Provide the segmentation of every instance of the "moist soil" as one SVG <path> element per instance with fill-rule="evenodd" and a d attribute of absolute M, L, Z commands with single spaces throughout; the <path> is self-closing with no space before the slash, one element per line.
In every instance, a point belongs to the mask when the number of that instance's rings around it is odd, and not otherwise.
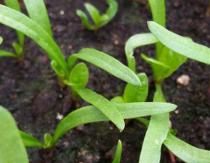
<path fill-rule="evenodd" d="M 45 132 L 52 133 L 59 121 L 56 117 L 60 114 L 65 115 L 84 104 L 82 101 L 74 101 L 68 88 L 64 88 L 59 85 L 56 76 L 50 68 L 50 64 L 47 55 L 33 42 L 29 39 L 26 39 L 25 50 L 25 56 L 23 60 L 1 58 L 0 63 L 0 104 L 12 112 L 18 124 L 19 128 L 32 134 L 41 140 Z M 134 34 L 148 31 L 147 26 L 147 20 L 151 20 L 150 12 L 146 0 L 119 0 L 119 12 L 112 22 L 105 27 L 95 32 L 87 31 L 82 25 L 80 19 L 75 15 L 76 8 L 84 9 L 84 2 L 90 2 L 96 5 L 100 10 L 104 11 L 107 7 L 105 1 L 91 0 L 87 1 L 79 0 L 47 0 L 46 2 L 50 17 L 55 38 L 65 54 L 67 56 L 85 47 L 92 47 L 106 52 L 125 63 L 124 46 L 127 39 Z M 129 121 L 126 126 L 126 130 L 121 133 L 110 123 L 96 123 L 78 127 L 67 134 L 61 139 L 54 149 L 49 150 L 29 149 L 28 152 L 31 163 L 107 163 L 111 162 L 117 140 L 120 139 L 123 141 L 123 163 L 134 163 L 138 161 L 140 151 L 146 129 L 140 123 L 133 121 Z M 210 67 L 201 63 L 190 60 L 180 68 L 180 69 L 164 82 L 165 95 L 169 101 L 178 105 L 176 112 L 171 114 L 172 126 L 176 130 L 179 137 L 191 144 L 204 149 L 210 149 Z M 168 28 L 182 35 L 191 37 L 194 40 L 210 47 L 210 5 L 208 0 L 167 0 L 167 24 Z M 109 98 L 122 94 L 125 83 L 90 65 L 89 66 L 91 73 L 88 87 L 91 88 Z M 154 89 L 152 75 L 150 67 L 142 61 L 139 56 L 141 51 L 153 56 L 153 46 L 136 50 L 136 58 L 138 61 L 138 68 L 139 72 L 145 72 L 149 75 L 151 91 Z M 11 43 L 17 38 L 14 31 L 5 27 L 1 26 L 0 33 L 5 39 L 2 49 L 11 49 Z M 176 81 L 179 76 L 184 74 L 189 75 L 190 79 L 190 83 L 186 86 L 179 85 Z M 161 162 L 166 163 L 172 162 L 167 151 L 164 149 Z M 175 162 L 181 162 L 177 158 Z"/>

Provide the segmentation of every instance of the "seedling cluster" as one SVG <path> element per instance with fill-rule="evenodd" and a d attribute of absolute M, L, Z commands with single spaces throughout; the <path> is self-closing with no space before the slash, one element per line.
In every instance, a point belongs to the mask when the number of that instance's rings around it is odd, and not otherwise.
<path fill-rule="evenodd" d="M 30 134 L 18 129 L 12 116 L 4 107 L 0 107 L 0 131 L 5 131 L 0 136 L 0 162 L 5 163 L 28 163 L 28 157 L 25 148 L 39 148 L 48 149 L 53 147 L 63 135 L 77 127 L 85 124 L 106 121 L 110 121 L 122 132 L 126 126 L 125 119 L 134 119 L 144 124 L 147 129 L 139 159 L 139 163 L 156 163 L 160 162 L 162 146 L 165 145 L 171 152 L 182 160 L 186 162 L 206 163 L 210 162 L 210 151 L 197 148 L 179 139 L 171 127 L 170 117 L 169 113 L 175 110 L 177 106 L 166 101 L 162 88 L 162 84 L 166 78 L 170 77 L 180 66 L 186 62 L 188 58 L 210 65 L 210 49 L 207 47 L 194 42 L 192 39 L 178 35 L 166 29 L 165 0 L 149 0 L 149 4 L 153 15 L 153 21 L 148 21 L 148 25 L 149 33 L 144 33 L 135 35 L 128 39 L 125 46 L 125 52 L 128 65 L 123 64 L 115 58 L 110 55 L 98 50 L 91 48 L 85 48 L 76 53 L 65 58 L 60 48 L 53 37 L 51 26 L 45 5 L 43 0 L 23 0 L 29 16 L 22 14 L 18 0 L 5 0 L 5 5 L 0 5 L 0 23 L 9 27 L 17 31 L 18 42 L 13 44 L 16 53 L 0 51 L 0 56 L 22 58 L 24 46 L 24 37 L 29 37 L 45 51 L 51 62 L 51 66 L 60 81 L 71 89 L 75 96 L 79 96 L 90 105 L 80 108 L 76 108 L 59 122 L 53 133 L 44 133 L 42 141 L 37 139 Z M 112 99 L 108 99 L 86 87 L 89 80 L 89 71 L 85 61 L 122 80 L 127 83 L 122 95 Z M 105 14 L 101 15 L 98 9 L 89 3 L 84 5 L 92 19 L 93 25 L 89 20 L 88 16 L 81 10 L 77 10 L 77 14 L 81 19 L 85 27 L 90 30 L 96 30 L 105 25 L 116 15 L 118 8 L 117 0 L 107 0 L 109 7 Z M 154 44 L 156 46 L 154 59 L 145 54 L 140 54 L 143 60 L 151 66 L 153 73 L 156 88 L 152 102 L 146 102 L 149 91 L 148 79 L 146 73 L 136 71 L 136 61 L 134 55 L 134 48 Z M 119 140 L 113 160 L 113 163 L 119 163 L 122 155 L 123 143 Z M 0 36 L 0 44 L 3 40 Z M 146 118 L 150 115 L 150 119 Z"/>

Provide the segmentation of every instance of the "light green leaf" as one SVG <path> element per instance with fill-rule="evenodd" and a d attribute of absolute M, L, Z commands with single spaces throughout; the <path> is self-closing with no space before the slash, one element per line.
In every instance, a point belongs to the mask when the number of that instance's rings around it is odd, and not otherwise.
<path fill-rule="evenodd" d="M 73 69 L 72 69 L 70 73 L 69 80 L 65 83 L 72 87 L 77 88 L 83 88 L 87 85 L 89 77 L 89 72 L 87 67 L 86 64 L 82 63 L 77 64 Z"/>
<path fill-rule="evenodd" d="M 75 57 L 91 63 L 92 64 L 102 69 L 118 78 L 134 85 L 139 85 L 141 84 L 139 79 L 137 75 L 127 67 L 120 62 L 116 59 L 107 54 L 97 50 L 89 48 L 84 48 L 78 53 L 71 56 L 71 57 Z"/>
<path fill-rule="evenodd" d="M 149 0 L 149 4 L 152 12 L 153 20 L 154 21 L 163 26 L 165 26 L 166 22 L 166 7 L 165 0 Z"/>
<path fill-rule="evenodd" d="M 124 91 L 123 98 L 125 102 L 144 102 L 146 99 L 148 95 L 148 88 L 149 90 L 148 82 L 148 78 L 146 74 L 144 73 L 140 73 L 138 76 L 139 78 L 142 83 L 142 85 L 140 86 L 136 86 L 131 84 L 127 84 Z"/>
<path fill-rule="evenodd" d="M 104 97 L 89 89 L 83 88 L 85 89 L 77 89 L 76 91 L 82 99 L 83 99 L 87 102 L 91 104 L 97 108 L 111 121 L 118 127 L 121 132 L 124 129 L 125 125 L 122 115 L 120 113 L 117 109 L 115 105 L 105 98 Z"/>
<path fill-rule="evenodd" d="M 125 47 L 125 51 L 128 64 L 129 68 L 134 71 L 136 71 L 136 64 L 134 56 L 134 52 L 135 48 L 142 46 L 153 44 L 158 42 L 158 40 L 150 33 L 144 33 L 142 34 L 138 34 L 134 35 L 127 40 Z"/>
<path fill-rule="evenodd" d="M 114 163 L 120 163 L 121 162 L 122 148 L 122 143 L 119 139 L 117 146 L 114 158 L 115 159 L 111 162 Z"/>
<path fill-rule="evenodd" d="M 153 76 L 154 74 L 155 81 L 159 82 L 166 78 L 168 74 L 169 70 L 170 72 L 170 67 L 167 65 L 155 59 L 151 58 L 144 54 L 141 54 L 142 59 L 148 63 L 148 65 L 149 63 L 153 71 Z"/>
<path fill-rule="evenodd" d="M 85 3 L 85 7 L 92 19 L 95 25 L 98 26 L 100 25 L 100 22 L 101 16 L 99 11 L 96 7 L 89 3 Z"/>
<path fill-rule="evenodd" d="M 24 3 L 26 7 L 28 13 L 31 19 L 35 21 L 38 24 L 47 32 L 48 32 L 49 35 L 52 36 L 52 33 L 51 26 L 47 10 L 45 5 L 44 0 L 24 0 Z"/>
<path fill-rule="evenodd" d="M 8 51 L 2 50 L 0 50 L 0 57 L 16 57 L 16 55 L 15 54 Z"/>
<path fill-rule="evenodd" d="M 22 131 L 20 131 L 21 138 L 23 142 L 25 147 L 33 147 L 42 148 L 43 146 L 43 145 L 39 140 L 35 138 L 31 135 Z"/>
<path fill-rule="evenodd" d="M 159 163 L 160 161 L 161 153 L 161 149 L 162 145 L 166 138 L 168 134 L 170 128 L 169 113 L 165 113 L 163 114 L 155 115 L 151 117 L 149 124 L 144 140 L 140 156 L 139 163 Z M 160 86 L 157 86 L 156 89 L 157 89 L 154 97 L 154 101 L 161 101 L 165 102 L 165 99 Z"/>
<path fill-rule="evenodd" d="M 62 67 L 66 74 L 68 74 L 68 72 L 67 65 L 65 61 L 64 56 L 60 49 L 51 36 L 39 25 L 31 19 L 19 12 L 2 5 L 0 5 L 0 23 L 1 23 L 15 29 L 20 31 L 26 35 L 31 38 L 40 46 L 46 51 L 51 60 L 55 60 L 60 67 Z"/>
<path fill-rule="evenodd" d="M 95 29 L 94 25 L 90 24 L 89 21 L 88 16 L 81 10 L 77 10 L 76 12 L 77 16 L 79 16 L 81 20 L 83 25 L 88 29 L 91 30 L 95 30 Z"/>
<path fill-rule="evenodd" d="M 87 106 L 76 110 L 72 112 L 68 115 L 60 122 L 56 128 L 55 133 L 53 139 L 53 143 L 56 143 L 60 137 L 61 137 L 70 130 L 80 125 L 81 125 L 89 123 L 105 121 L 109 121 L 109 119 L 98 109 L 92 106 Z M 168 103 L 150 102 L 141 102 L 139 103 L 115 103 L 115 106 L 116 104 L 118 110 L 124 119 L 131 119 L 140 117 L 170 112 L 176 109 L 176 105 Z"/>
<path fill-rule="evenodd" d="M 160 25 L 154 22 L 150 21 L 148 24 L 150 30 L 159 41 L 167 47 L 175 52 L 192 59 L 208 64 L 210 64 L 210 48 L 194 42 L 190 39 L 185 37 L 183 37 L 170 31 L 166 29 Z"/>
<path fill-rule="evenodd" d="M 118 4 L 116 0 L 107 0 L 107 3 L 109 7 L 108 8 L 105 14 L 106 15 L 108 16 L 110 20 L 113 19 L 116 14 L 118 10 Z"/>
<path fill-rule="evenodd" d="M 0 106 L 0 132 L 1 130 L 0 139 L 0 162 L 3 163 L 27 163 L 29 162 L 27 156 L 27 154 L 22 141 L 18 130 L 14 120 L 10 113 Z"/>
<path fill-rule="evenodd" d="M 3 42 L 3 39 L 0 35 L 0 46 Z"/>
<path fill-rule="evenodd" d="M 4 0 L 6 5 L 9 7 L 18 11 L 21 12 L 21 8 L 18 0 Z M 24 44 L 25 37 L 24 34 L 20 33 L 22 32 L 16 31 L 18 38 L 20 46 L 23 46 Z"/>
<path fill-rule="evenodd" d="M 181 140 L 173 135 L 169 133 L 167 138 L 164 143 L 168 149 L 178 157 L 184 161 L 188 163 L 210 163 L 210 152 L 209 150 L 205 150 L 197 148 Z"/>

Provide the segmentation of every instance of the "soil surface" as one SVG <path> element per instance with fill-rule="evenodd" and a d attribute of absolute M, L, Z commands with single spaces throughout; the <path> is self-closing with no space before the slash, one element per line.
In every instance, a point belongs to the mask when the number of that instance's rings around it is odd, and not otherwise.
<path fill-rule="evenodd" d="M 38 138 L 42 139 L 43 134 L 47 132 L 52 133 L 59 120 L 56 119 L 59 113 L 64 115 L 81 106 L 82 102 L 74 103 L 71 99 L 71 92 L 66 88 L 59 86 L 56 76 L 50 68 L 47 56 L 36 44 L 29 39 L 26 39 L 25 52 L 25 60 L 19 61 L 12 59 L 1 58 L 0 63 L 0 104 L 10 110 L 13 114 L 18 124 L 19 128 L 32 134 Z M 96 32 L 86 31 L 75 13 L 76 9 L 84 9 L 83 2 L 90 2 L 94 4 L 103 11 L 107 8 L 105 0 L 101 1 L 95 0 L 47 0 L 46 2 L 53 28 L 54 36 L 63 51 L 67 56 L 75 52 L 84 47 L 92 47 L 106 52 L 125 63 L 124 46 L 127 39 L 134 34 L 148 31 L 146 22 L 152 18 L 146 0 L 119 0 L 119 12 L 112 22 L 105 27 Z M 146 129 L 140 124 L 134 121 L 129 121 L 124 132 L 120 133 L 110 123 L 99 123 L 82 126 L 73 130 L 63 137 L 56 147 L 50 151 L 46 151 L 35 149 L 28 150 L 31 163 L 107 163 L 111 162 L 113 153 L 118 139 L 123 140 L 123 163 L 134 163 L 138 161 L 140 149 Z M 189 60 L 171 77 L 165 81 L 164 86 L 165 93 L 169 101 L 178 105 L 177 111 L 171 115 L 172 125 L 176 130 L 178 136 L 189 143 L 201 148 L 210 149 L 210 66 L 209 66 Z M 182 35 L 191 37 L 196 41 L 201 43 L 210 47 L 210 5 L 208 0 L 189 0 L 185 1 L 181 0 L 167 0 L 168 28 Z M 124 86 L 123 82 L 94 67 L 89 65 L 91 73 L 89 87 L 109 98 L 122 94 Z M 152 75 L 149 66 L 140 60 L 138 54 L 143 51 L 152 55 L 153 46 L 141 49 L 136 49 L 136 55 L 139 63 L 137 68 L 141 72 L 146 72 L 149 76 L 151 85 L 153 84 Z M 12 43 L 16 38 L 15 32 L 1 25 L 0 29 L 0 33 L 5 39 L 2 49 L 10 49 Z M 176 81 L 179 76 L 185 74 L 190 77 L 190 83 L 186 86 L 179 85 Z M 164 152 L 161 163 L 170 163 L 168 152 Z"/>

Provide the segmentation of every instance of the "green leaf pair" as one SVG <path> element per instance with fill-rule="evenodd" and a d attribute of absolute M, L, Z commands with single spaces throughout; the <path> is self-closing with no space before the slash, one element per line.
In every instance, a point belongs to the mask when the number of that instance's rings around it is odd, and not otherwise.
<path fill-rule="evenodd" d="M 118 4 L 116 0 L 107 0 L 108 8 L 105 13 L 101 15 L 100 11 L 94 6 L 93 5 L 89 3 L 85 3 L 85 7 L 92 20 L 92 24 L 89 20 L 88 16 L 81 10 L 77 10 L 76 12 L 77 16 L 79 16 L 84 26 L 89 30 L 96 30 L 104 26 L 110 22 L 114 17 L 116 14 L 118 10 Z"/>

